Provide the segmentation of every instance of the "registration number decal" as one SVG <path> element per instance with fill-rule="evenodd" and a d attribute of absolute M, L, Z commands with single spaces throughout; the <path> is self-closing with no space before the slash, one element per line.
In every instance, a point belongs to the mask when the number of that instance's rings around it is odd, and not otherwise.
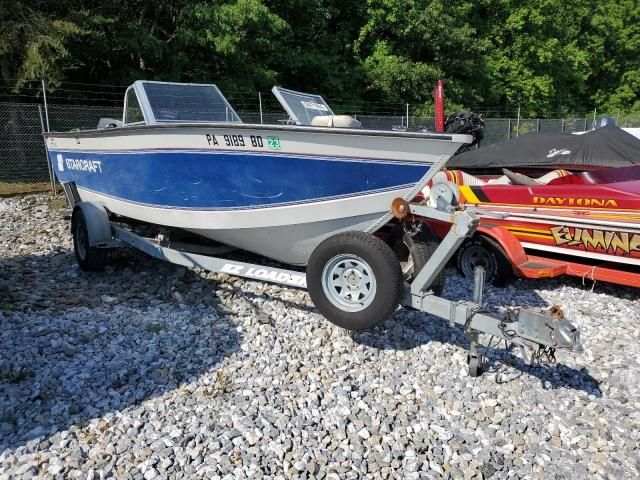
<path fill-rule="evenodd" d="M 222 135 L 206 134 L 205 137 L 208 145 L 212 147 L 234 147 L 247 148 L 245 147 L 262 148 L 266 147 L 262 136 L 258 135 L 250 135 L 248 136 L 240 134 L 226 134 Z M 278 149 L 280 149 L 279 145 L 279 141 L 277 137 L 267 137 L 268 143 L 273 138 L 277 139 Z M 274 149 L 270 142 L 268 147 Z"/>

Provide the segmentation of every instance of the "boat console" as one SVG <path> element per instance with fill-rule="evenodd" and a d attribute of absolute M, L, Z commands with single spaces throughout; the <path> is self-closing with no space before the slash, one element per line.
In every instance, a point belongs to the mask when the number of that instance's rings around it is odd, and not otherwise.
<path fill-rule="evenodd" d="M 285 110 L 289 115 L 292 123 L 298 125 L 303 125 L 340 128 L 362 128 L 362 123 L 353 117 L 346 115 L 335 115 L 324 99 L 319 95 L 305 93 L 274 86 L 272 91 Z"/>

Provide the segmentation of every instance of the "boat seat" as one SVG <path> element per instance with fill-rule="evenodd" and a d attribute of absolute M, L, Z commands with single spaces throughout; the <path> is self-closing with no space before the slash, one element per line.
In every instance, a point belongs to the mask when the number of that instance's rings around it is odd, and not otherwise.
<path fill-rule="evenodd" d="M 566 170 L 561 169 L 557 169 L 547 173 L 536 179 L 531 179 L 530 177 L 526 177 L 536 182 L 536 184 L 546 185 L 555 180 L 559 178 L 565 177 L 573 174 Z M 502 176 L 491 179 L 487 181 L 487 184 L 492 185 L 498 185 L 523 184 L 521 183 L 513 183 L 507 174 Z M 521 175 L 516 173 L 510 172 L 515 175 Z"/>
<path fill-rule="evenodd" d="M 109 118 L 100 118 L 97 127 L 97 129 L 113 128 L 121 127 L 123 126 L 123 122 L 121 120 Z"/>
<path fill-rule="evenodd" d="M 509 179 L 512 185 L 529 185 L 527 186 L 541 185 L 537 180 L 520 173 L 514 172 L 503 167 L 502 171 L 505 176 Z"/>
<path fill-rule="evenodd" d="M 561 169 L 557 169 L 547 173 L 536 180 L 542 184 L 549 184 L 553 180 L 570 175 L 572 175 L 572 173 L 566 170 Z"/>
<path fill-rule="evenodd" d="M 487 182 L 488 185 L 509 185 L 512 183 L 506 175 L 505 175 L 500 176 L 489 180 Z"/>
<path fill-rule="evenodd" d="M 312 126 L 330 127 L 339 128 L 345 128 L 358 129 L 362 128 L 362 123 L 356 119 L 350 116 L 346 115 L 320 115 L 312 118 L 311 123 Z"/>

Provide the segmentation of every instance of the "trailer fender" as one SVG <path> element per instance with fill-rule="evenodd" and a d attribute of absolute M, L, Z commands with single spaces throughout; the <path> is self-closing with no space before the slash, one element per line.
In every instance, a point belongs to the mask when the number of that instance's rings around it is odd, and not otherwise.
<path fill-rule="evenodd" d="M 105 246 L 111 243 L 113 238 L 111 226 L 108 215 L 104 207 L 99 204 L 91 202 L 79 202 L 74 207 L 72 215 L 72 228 L 78 216 L 78 212 L 82 212 L 87 227 L 88 239 L 90 247 L 101 246 Z"/>
<path fill-rule="evenodd" d="M 495 241 L 502 249 L 506 255 L 507 258 L 514 268 L 514 270 L 517 270 L 517 266 L 527 262 L 528 258 L 526 253 L 519 240 L 510 232 L 504 228 L 494 224 L 483 222 L 482 221 L 475 234 L 476 235 L 483 235 Z"/>

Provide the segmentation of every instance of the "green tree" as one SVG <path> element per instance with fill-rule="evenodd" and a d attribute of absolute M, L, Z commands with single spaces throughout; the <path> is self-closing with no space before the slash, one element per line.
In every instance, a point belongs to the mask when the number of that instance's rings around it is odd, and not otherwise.
<path fill-rule="evenodd" d="M 363 22 L 364 9 L 361 2 L 338 0 L 265 0 L 269 8 L 287 22 L 290 28 L 287 36 L 283 38 L 277 67 L 280 73 L 279 80 L 283 85 L 317 92 L 342 101 L 361 97 L 363 80 L 361 67 L 358 60 L 353 53 L 354 43 Z"/>
<path fill-rule="evenodd" d="M 181 13 L 177 34 L 184 50 L 181 65 L 182 77 L 196 81 L 215 81 L 233 90 L 249 89 L 254 91 L 275 83 L 278 71 L 273 67 L 278 64 L 283 38 L 290 34 L 289 25 L 277 15 L 271 12 L 261 0 L 235 0 L 226 2 L 200 1 L 187 6 Z"/>
<path fill-rule="evenodd" d="M 600 2 L 594 6 L 595 11 L 589 23 L 589 43 L 591 55 L 590 74 L 587 83 L 587 90 L 590 94 L 590 98 L 598 109 L 613 114 L 617 112 L 640 114 L 640 3 L 634 0 Z"/>
<path fill-rule="evenodd" d="M 41 1 L 29 2 L 0 0 L 0 75 L 18 87 L 28 80 L 43 78 L 54 84 L 61 82 L 69 69 L 73 68 L 75 61 L 73 54 L 67 47 L 67 40 L 80 32 L 78 25 L 68 19 L 56 18 L 57 9 L 55 1 Z"/>
<path fill-rule="evenodd" d="M 64 81 L 122 85 L 139 78 L 219 83 L 227 92 L 266 90 L 274 84 L 321 93 L 335 104 L 337 100 L 412 103 L 416 112 L 431 112 L 433 87 L 438 79 L 445 79 L 449 109 L 460 106 L 513 112 L 521 105 L 523 115 L 553 116 L 565 113 L 583 113 L 596 107 L 602 111 L 640 114 L 640 5 L 637 0 L 603 0 L 594 3 L 583 0 L 464 0 L 452 3 L 439 0 L 87 0 L 81 2 L 69 0 L 0 0 L 0 75 L 14 86 L 42 78 L 54 87 Z"/>
<path fill-rule="evenodd" d="M 356 52 L 361 59 L 369 87 L 382 97 L 394 102 L 431 103 L 433 89 L 438 78 L 447 80 L 447 97 L 455 103 L 477 104 L 483 100 L 483 92 L 486 82 L 482 58 L 488 47 L 488 43 L 477 32 L 470 20 L 474 18 L 477 6 L 475 1 L 463 1 L 452 4 L 439 0 L 424 1 L 414 0 L 367 0 L 366 5 L 367 18 L 360 32 L 356 46 Z"/>
<path fill-rule="evenodd" d="M 483 0 L 482 13 L 492 47 L 488 52 L 486 61 L 487 73 L 491 77 L 492 101 L 512 108 L 520 104 L 525 115 L 554 115 L 569 111 L 583 111 L 587 108 L 586 83 L 589 73 L 589 55 L 584 46 L 587 42 L 583 28 L 591 12 L 590 4 L 586 2 L 568 2 L 561 0 Z"/>

